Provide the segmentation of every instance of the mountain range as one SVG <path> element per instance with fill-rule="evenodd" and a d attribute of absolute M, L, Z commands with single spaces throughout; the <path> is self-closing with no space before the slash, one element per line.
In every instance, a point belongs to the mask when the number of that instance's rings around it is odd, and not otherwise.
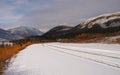
<path fill-rule="evenodd" d="M 19 36 L 20 37 L 24 38 L 25 37 L 31 37 L 35 39 L 36 37 L 39 38 L 43 38 L 51 40 L 51 39 L 54 40 L 62 39 L 64 42 L 67 38 L 67 41 L 78 41 L 82 40 L 83 41 L 90 39 L 90 40 L 93 39 L 97 40 L 104 37 L 104 38 L 108 37 L 112 37 L 114 36 L 119 37 L 120 35 L 120 12 L 116 12 L 114 13 L 105 14 L 95 17 L 91 18 L 73 27 L 68 25 L 60 25 L 55 27 L 51 29 L 45 33 L 42 32 L 37 29 L 30 27 L 26 27 L 24 26 L 18 27 L 11 29 L 10 29 L 6 31 L 2 29 L 0 29 L 0 38 L 3 39 L 11 39 L 11 38 L 13 39 Z"/>
<path fill-rule="evenodd" d="M 26 37 L 33 36 L 39 36 L 43 34 L 41 31 L 32 27 L 28 27 L 22 26 L 21 27 L 17 27 L 12 29 L 6 30 L 0 29 L 0 40 L 9 40 L 22 39 Z"/>
<path fill-rule="evenodd" d="M 48 38 L 73 38 L 73 37 L 78 35 L 88 33 L 90 34 L 95 33 L 93 34 L 98 33 L 104 34 L 107 33 L 111 33 L 120 31 L 120 12 L 116 12 L 118 13 L 113 13 L 101 15 L 93 18 L 91 18 L 87 20 L 82 23 L 79 24 L 74 27 L 63 26 L 59 26 L 55 27 L 47 32 L 48 33 L 46 33 L 41 36 Z M 68 28 L 67 30 L 63 30 L 67 28 Z M 53 31 L 54 29 L 54 33 Z"/>

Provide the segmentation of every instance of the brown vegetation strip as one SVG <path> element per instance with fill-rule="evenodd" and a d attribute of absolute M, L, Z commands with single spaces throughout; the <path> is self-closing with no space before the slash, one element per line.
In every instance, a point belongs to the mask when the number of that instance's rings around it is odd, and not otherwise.
<path fill-rule="evenodd" d="M 18 45 L 20 44 L 17 45 L 4 47 L 2 49 L 0 46 L 0 62 L 2 62 L 9 58 L 20 51 L 21 50 L 25 48 L 27 46 L 31 44 L 32 43 L 25 43 L 27 44 Z"/>
<path fill-rule="evenodd" d="M 119 32 L 107 33 L 104 34 L 98 33 L 89 34 L 91 33 L 85 33 L 77 35 L 76 36 L 72 38 L 67 38 L 63 39 L 62 38 L 60 42 L 73 43 L 100 43 L 102 41 L 103 43 L 107 42 L 105 43 L 115 43 L 120 44 L 120 39 L 116 39 L 116 41 L 111 41 L 103 40 L 105 37 L 119 36 L 120 34 L 120 30 Z"/>
<path fill-rule="evenodd" d="M 2 74 L 3 70 L 4 70 L 7 63 L 7 62 L 4 61 L 10 58 L 14 55 L 18 53 L 18 52 L 22 50 L 26 47 L 32 44 L 28 42 L 29 43 L 27 43 L 20 45 L 20 44 L 12 46 L 2 47 L 0 47 L 0 75 Z"/>

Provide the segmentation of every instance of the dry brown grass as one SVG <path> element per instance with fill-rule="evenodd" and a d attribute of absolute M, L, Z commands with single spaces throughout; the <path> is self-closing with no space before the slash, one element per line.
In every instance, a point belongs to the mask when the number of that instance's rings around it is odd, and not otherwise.
<path fill-rule="evenodd" d="M 30 45 L 32 44 L 28 42 L 28 43 L 20 45 L 9 46 L 5 47 L 0 47 L 0 75 L 2 74 L 3 70 L 4 70 L 6 65 L 8 65 L 6 64 L 9 63 L 4 61 L 10 58 L 14 55 L 16 54 L 23 49 L 29 45 Z"/>
<path fill-rule="evenodd" d="M 17 45 L 4 47 L 0 47 L 0 62 L 2 62 L 9 58 L 20 51 L 21 50 L 25 48 L 27 46 L 31 44 L 32 43 L 28 43 L 21 45 Z"/>
<path fill-rule="evenodd" d="M 120 37 L 118 40 L 117 38 L 117 43 L 119 43 L 120 45 Z"/>
<path fill-rule="evenodd" d="M 72 43 L 70 42 L 75 43 L 98 43 L 102 41 L 104 44 L 104 42 L 107 43 L 107 42 L 110 43 L 119 43 L 120 45 L 120 39 L 117 39 L 117 41 L 110 41 L 102 40 L 106 37 L 116 36 L 120 35 L 120 30 L 119 32 L 107 33 L 104 34 L 100 33 L 85 33 L 74 36 L 76 37 L 63 39 L 62 38 L 61 42 Z"/>

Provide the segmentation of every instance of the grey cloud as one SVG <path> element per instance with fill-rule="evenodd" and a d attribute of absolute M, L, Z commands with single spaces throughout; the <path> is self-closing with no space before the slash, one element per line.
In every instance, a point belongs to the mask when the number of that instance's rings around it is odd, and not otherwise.
<path fill-rule="evenodd" d="M 19 25 L 33 26 L 37 28 L 44 29 L 49 29 L 53 27 L 63 23 L 67 23 L 71 25 L 76 25 L 80 23 L 80 22 L 85 20 L 91 17 L 92 17 L 103 14 L 108 13 L 120 11 L 120 0 L 86 0 L 88 1 L 84 0 L 50 0 L 53 2 L 48 1 L 44 2 L 41 0 L 35 1 L 37 2 L 31 2 L 30 4 L 30 2 L 26 0 L 24 4 L 24 2 L 22 2 L 23 0 L 21 2 L 17 2 L 14 4 L 18 5 L 22 5 L 22 4 L 26 6 L 27 7 L 23 9 L 27 12 L 23 14 L 22 15 L 17 21 L 12 23 L 14 25 L 20 26 Z"/>

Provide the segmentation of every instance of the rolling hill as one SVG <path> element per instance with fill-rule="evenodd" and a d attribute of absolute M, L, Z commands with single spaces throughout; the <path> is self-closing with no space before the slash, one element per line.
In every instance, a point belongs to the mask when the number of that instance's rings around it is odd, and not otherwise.
<path fill-rule="evenodd" d="M 74 27 L 72 27 L 66 30 L 62 30 L 62 29 L 66 29 L 67 26 L 59 26 L 54 28 L 50 30 L 46 33 L 42 35 L 43 37 L 48 38 L 60 39 L 64 39 L 66 40 L 67 38 L 67 41 L 76 41 L 76 42 L 88 40 L 94 39 L 94 41 L 103 38 L 101 39 L 108 37 L 112 37 L 116 36 L 116 37 L 120 36 L 120 12 L 118 12 L 114 13 L 105 14 L 95 17 L 91 18 L 87 20 L 82 23 L 79 24 Z M 117 39 L 119 39 L 118 37 Z"/>

